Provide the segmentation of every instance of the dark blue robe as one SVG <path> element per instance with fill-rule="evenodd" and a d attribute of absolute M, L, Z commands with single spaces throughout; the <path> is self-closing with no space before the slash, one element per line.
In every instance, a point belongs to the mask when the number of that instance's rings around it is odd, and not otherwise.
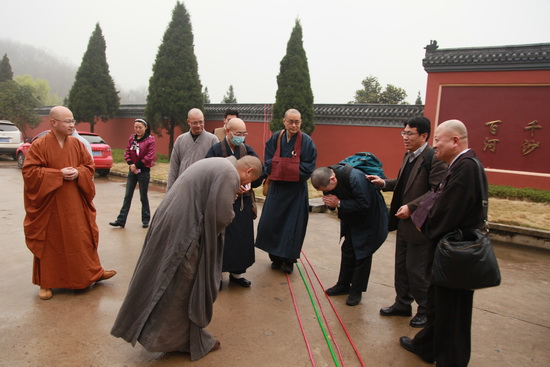
<path fill-rule="evenodd" d="M 295 260 L 299 258 L 307 227 L 309 207 L 307 182 L 315 168 L 317 153 L 316 148 L 311 138 L 306 134 L 302 132 L 302 143 L 300 155 L 299 182 L 271 181 L 269 191 L 263 207 L 256 238 L 256 247 L 278 257 Z M 271 161 L 276 150 L 277 138 L 280 132 L 276 132 L 266 143 L 264 159 L 264 172 L 271 173 Z M 288 143 L 285 130 L 281 139 L 281 157 L 291 157 L 297 135 L 296 133 Z"/>
<path fill-rule="evenodd" d="M 222 272 L 242 273 L 255 262 L 254 243 L 254 234 L 252 204 L 252 195 L 239 195 L 233 205 L 235 216 L 232 222 L 225 230 L 224 248 L 223 255 Z M 215 157 L 224 157 L 222 150 L 221 144 L 225 144 L 225 150 L 228 155 L 234 155 L 237 159 L 241 158 L 241 153 L 238 146 L 232 154 L 229 144 L 225 140 L 212 146 L 207 153 L 206 158 Z M 258 157 L 252 147 L 245 144 L 246 150 L 246 154 Z M 257 187 L 261 184 L 261 180 L 257 180 L 252 183 L 252 187 Z"/>

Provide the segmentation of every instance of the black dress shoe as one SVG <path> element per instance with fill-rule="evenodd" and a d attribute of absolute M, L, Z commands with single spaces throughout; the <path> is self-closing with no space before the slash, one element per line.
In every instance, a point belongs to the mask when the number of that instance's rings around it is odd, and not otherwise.
<path fill-rule="evenodd" d="M 361 300 L 362 296 L 362 292 L 350 292 L 350 293 L 346 300 L 346 305 L 351 306 L 355 306 L 359 304 Z"/>
<path fill-rule="evenodd" d="M 149 224 L 147 223 L 143 223 L 142 226 L 144 228 L 148 228 L 149 226 Z"/>
<path fill-rule="evenodd" d="M 283 263 L 282 266 L 282 270 L 284 273 L 291 274 L 293 271 L 294 264 L 292 263 Z"/>
<path fill-rule="evenodd" d="M 333 296 L 349 294 L 350 290 L 350 287 L 348 286 L 337 284 L 336 285 L 332 287 L 327 289 L 325 292 L 328 296 Z"/>
<path fill-rule="evenodd" d="M 230 274 L 229 278 L 230 282 L 236 283 L 242 287 L 249 287 L 251 286 L 251 282 L 243 277 L 239 278 L 234 277 Z"/>
<path fill-rule="evenodd" d="M 115 222 L 111 222 L 108 224 L 115 227 L 119 227 L 124 228 L 125 226 L 125 224 L 120 223 L 117 221 L 113 221 Z"/>
<path fill-rule="evenodd" d="M 427 319 L 425 315 L 421 314 L 416 314 L 415 317 L 410 320 L 410 323 L 409 323 L 411 327 L 420 328 L 424 327 L 424 326 L 426 323 Z"/>
<path fill-rule="evenodd" d="M 399 338 L 399 341 L 401 346 L 406 350 L 418 356 L 423 360 L 428 363 L 433 363 L 436 362 L 432 359 L 422 357 L 415 349 L 411 339 L 409 337 L 403 336 Z"/>
<path fill-rule="evenodd" d="M 394 305 L 380 309 L 380 314 L 384 316 L 411 316 L 412 314 L 411 309 L 401 309 L 397 308 L 394 303 Z"/>
<path fill-rule="evenodd" d="M 271 269 L 272 269 L 276 270 L 281 269 L 282 263 L 278 261 L 273 261 L 271 265 Z"/>

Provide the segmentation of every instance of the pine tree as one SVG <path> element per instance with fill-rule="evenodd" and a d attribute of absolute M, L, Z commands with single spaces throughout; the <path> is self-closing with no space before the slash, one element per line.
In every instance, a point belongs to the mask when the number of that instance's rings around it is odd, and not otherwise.
<path fill-rule="evenodd" d="M 420 91 L 419 90 L 415 103 L 415 105 L 421 105 L 423 104 Z"/>
<path fill-rule="evenodd" d="M 153 130 L 162 127 L 168 130 L 170 138 L 169 143 L 169 151 L 171 155 L 174 139 L 175 126 L 179 125 L 183 131 L 187 131 L 189 127 L 186 123 L 188 111 L 193 108 L 203 109 L 204 97 L 198 71 L 198 65 L 194 50 L 193 34 L 189 16 L 183 3 L 178 1 L 173 11 L 171 20 L 165 33 L 153 67 L 153 74 L 149 82 L 149 91 L 145 113 L 146 118 L 152 124 Z"/>
<path fill-rule="evenodd" d="M 273 132 L 283 128 L 282 120 L 286 111 L 291 108 L 297 109 L 301 113 L 302 121 L 301 130 L 310 135 L 314 130 L 314 115 L 313 96 L 306 53 L 303 47 L 302 34 L 302 28 L 299 20 L 297 19 L 289 40 L 287 46 L 286 54 L 281 61 L 280 66 L 280 72 L 277 78 L 278 88 L 276 94 L 276 99 L 273 109 L 273 120 L 270 124 L 270 128 Z"/>
<path fill-rule="evenodd" d="M 94 126 L 97 120 L 106 121 L 116 113 L 119 107 L 120 99 L 113 80 L 109 72 L 109 67 L 106 60 L 106 44 L 100 27 L 98 22 L 89 41 L 87 49 L 83 57 L 82 62 L 76 74 L 75 81 L 69 93 L 68 100 L 68 107 L 72 110 L 74 117 L 77 121 L 89 122 L 92 133 L 94 130 Z"/>
<path fill-rule="evenodd" d="M 9 60 L 9 59 L 5 53 L 4 55 L 1 62 L 0 63 L 0 82 L 4 82 L 13 79 L 13 74 Z"/>
<path fill-rule="evenodd" d="M 226 104 L 236 104 L 237 102 L 237 100 L 234 94 L 234 90 L 232 85 L 230 85 L 228 90 L 226 94 L 223 98 L 221 102 L 221 103 Z"/>
<path fill-rule="evenodd" d="M 211 103 L 209 95 L 208 89 L 206 86 L 203 93 L 203 96 L 204 104 L 209 104 Z"/>

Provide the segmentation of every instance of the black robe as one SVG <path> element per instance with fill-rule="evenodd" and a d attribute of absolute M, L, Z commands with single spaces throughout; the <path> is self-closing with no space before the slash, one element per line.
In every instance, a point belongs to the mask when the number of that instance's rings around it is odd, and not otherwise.
<path fill-rule="evenodd" d="M 231 224 L 225 230 L 225 234 L 222 269 L 222 272 L 231 272 L 238 273 L 244 271 L 255 262 L 254 239 L 254 231 L 252 205 L 252 197 L 249 192 L 243 195 L 239 195 L 233 205 L 235 216 Z M 225 157 L 224 153 L 222 149 L 222 144 L 225 144 L 225 151 L 227 155 L 232 155 L 238 159 L 241 158 L 241 150 L 238 146 L 233 153 L 225 138 L 221 142 L 212 146 L 207 153 L 206 158 L 215 157 Z M 246 155 L 258 157 L 256 153 L 251 146 L 245 144 L 246 151 Z M 261 180 L 257 180 L 252 183 L 252 188 L 257 187 L 261 184 Z"/>
<path fill-rule="evenodd" d="M 298 182 L 277 181 L 271 181 L 269 191 L 263 207 L 262 213 L 258 227 L 256 246 L 272 255 L 288 259 L 298 259 L 300 254 L 307 227 L 309 208 L 308 189 L 307 182 L 315 168 L 317 153 L 315 145 L 310 137 L 302 132 L 302 143 L 300 155 L 300 169 Z M 269 174 L 271 170 L 271 162 L 276 149 L 277 139 L 280 133 L 275 133 L 266 143 L 264 158 L 264 171 Z M 296 133 L 287 143 L 286 130 L 281 139 L 281 157 L 291 157 L 297 135 Z"/>

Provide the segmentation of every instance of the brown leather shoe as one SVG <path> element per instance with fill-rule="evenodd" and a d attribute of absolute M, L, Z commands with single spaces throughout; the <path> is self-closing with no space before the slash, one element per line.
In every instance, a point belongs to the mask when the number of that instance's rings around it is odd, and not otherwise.
<path fill-rule="evenodd" d="M 221 345 L 220 341 L 218 340 L 216 340 L 213 346 L 210 351 L 210 352 L 220 349 Z"/>
<path fill-rule="evenodd" d="M 46 288 L 41 288 L 39 291 L 39 298 L 43 300 L 47 300 L 53 297 L 53 294 L 52 289 Z"/>
<path fill-rule="evenodd" d="M 106 280 L 111 278 L 117 274 L 118 273 L 114 270 L 105 270 L 103 274 L 99 280 L 98 281 Z"/>

